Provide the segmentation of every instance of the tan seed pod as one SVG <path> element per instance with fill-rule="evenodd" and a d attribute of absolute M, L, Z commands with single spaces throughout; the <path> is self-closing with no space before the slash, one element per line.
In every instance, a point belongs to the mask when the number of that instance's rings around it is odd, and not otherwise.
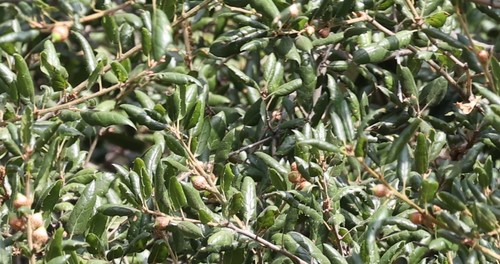
<path fill-rule="evenodd" d="M 26 206 L 31 206 L 32 202 L 32 200 L 28 198 L 24 195 L 20 193 L 17 193 L 15 198 L 13 202 L 14 207 L 18 209 L 21 207 Z"/>
<path fill-rule="evenodd" d="M 33 229 L 36 229 L 43 226 L 44 224 L 43 217 L 41 213 L 39 212 L 30 216 L 30 219 L 32 226 Z"/>

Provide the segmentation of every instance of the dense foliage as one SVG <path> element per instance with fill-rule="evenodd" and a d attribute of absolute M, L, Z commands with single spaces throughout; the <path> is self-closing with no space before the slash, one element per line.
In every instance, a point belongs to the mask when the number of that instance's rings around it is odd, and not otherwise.
<path fill-rule="evenodd" d="M 500 161 L 500 14 L 497 1 L 463 0 L 226 0 L 182 1 L 38 0 L 34 1 L 1 1 L 0 15 L 0 263 L 159 263 L 494 263 L 500 261 L 500 192 L 498 188 Z"/>

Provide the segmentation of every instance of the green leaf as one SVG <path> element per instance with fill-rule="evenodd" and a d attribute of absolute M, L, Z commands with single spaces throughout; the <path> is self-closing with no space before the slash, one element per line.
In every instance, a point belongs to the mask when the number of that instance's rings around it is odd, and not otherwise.
<path fill-rule="evenodd" d="M 35 90 L 33 80 L 30 73 L 28 66 L 26 62 L 22 56 L 18 54 L 14 54 L 14 58 L 15 60 L 17 73 L 16 78 L 16 84 L 18 91 L 20 99 L 26 104 L 33 104 L 34 102 Z"/>
<path fill-rule="evenodd" d="M 285 96 L 291 93 L 292 93 L 302 86 L 302 80 L 300 79 L 295 79 L 280 86 L 274 91 L 269 95 L 280 96 Z"/>
<path fill-rule="evenodd" d="M 420 200 L 425 203 L 431 201 L 434 197 L 439 186 L 439 185 L 436 181 L 427 179 L 425 179 L 422 183 L 422 189 L 420 192 Z"/>
<path fill-rule="evenodd" d="M 186 221 L 182 221 L 178 223 L 177 222 L 176 228 L 181 231 L 182 234 L 188 238 L 199 239 L 203 237 L 204 237 L 203 233 L 200 227 L 197 225 L 193 223 Z"/>
<path fill-rule="evenodd" d="M 284 167 L 277 161 L 274 158 L 263 152 L 256 152 L 255 155 L 259 158 L 271 168 L 276 170 L 282 177 L 287 177 L 288 171 L 285 167 Z"/>
<path fill-rule="evenodd" d="M 424 18 L 425 22 L 430 25 L 436 28 L 440 28 L 445 24 L 446 20 L 450 15 L 448 12 L 442 10 L 434 13 Z"/>
<path fill-rule="evenodd" d="M 172 204 L 175 210 L 177 210 L 187 205 L 188 201 L 185 193 L 182 186 L 179 182 L 179 180 L 175 177 L 171 177 L 169 181 L 169 185 L 168 186 L 169 192 L 172 202 Z"/>
<path fill-rule="evenodd" d="M 132 207 L 124 205 L 112 204 L 105 204 L 96 209 L 98 210 L 97 211 L 107 216 L 131 216 L 135 214 L 138 210 Z"/>
<path fill-rule="evenodd" d="M 295 46 L 294 42 L 291 37 L 287 36 L 278 39 L 275 44 L 275 50 L 278 55 L 286 61 L 291 60 L 295 61 L 300 64 L 301 59 L 296 47 Z"/>
<path fill-rule="evenodd" d="M 97 61 L 95 57 L 94 52 L 92 48 L 86 38 L 78 32 L 74 31 L 72 31 L 72 35 L 75 36 L 81 47 L 84 55 L 84 59 L 86 64 L 86 68 L 89 75 L 90 74 L 95 70 L 97 65 Z"/>
<path fill-rule="evenodd" d="M 47 262 L 47 264 L 63 264 L 67 263 L 70 257 L 70 255 L 63 255 L 65 256 L 61 256 L 54 258 Z"/>
<path fill-rule="evenodd" d="M 361 249 L 361 257 L 365 263 L 378 263 L 380 256 L 378 250 L 378 246 L 376 240 L 378 234 L 383 224 L 383 220 L 389 216 L 391 211 L 387 202 L 381 205 L 375 212 L 372 216 L 368 225 L 367 230 L 365 233 L 365 238 L 362 242 Z"/>
<path fill-rule="evenodd" d="M 148 261 L 148 263 L 164 263 L 168 256 L 168 246 L 165 240 L 155 240 L 149 254 Z"/>
<path fill-rule="evenodd" d="M 97 197 L 95 190 L 97 182 L 93 181 L 87 185 L 75 205 L 72 211 L 66 224 L 66 229 L 71 235 L 80 235 L 84 233 L 88 228 L 88 224 L 91 218 L 95 213 L 95 205 Z"/>
<path fill-rule="evenodd" d="M 334 153 L 341 153 L 341 152 L 340 148 L 330 143 L 315 139 L 305 139 L 298 141 L 299 146 L 300 145 L 306 145 L 311 146 L 320 150 L 321 150 Z"/>
<path fill-rule="evenodd" d="M 128 79 L 128 73 L 121 63 L 114 61 L 112 62 L 111 63 L 111 67 L 113 71 L 117 77 L 120 82 L 126 82 Z"/>
<path fill-rule="evenodd" d="M 221 57 L 228 57 L 232 55 L 240 53 L 240 49 L 247 43 L 251 41 L 268 35 L 268 30 L 254 28 L 250 26 L 245 26 L 238 29 L 226 32 L 217 38 L 215 42 L 214 41 L 210 47 L 210 53 L 216 56 Z M 264 1 L 270 1 L 266 0 Z"/>
<path fill-rule="evenodd" d="M 48 245 L 47 254 L 45 258 L 46 260 L 50 260 L 60 256 L 63 256 L 64 253 L 62 247 L 62 243 L 64 231 L 65 230 L 61 227 L 54 232 L 53 238 Z"/>
<path fill-rule="evenodd" d="M 386 164 L 393 162 L 397 157 L 402 150 L 403 148 L 409 141 L 419 127 L 421 123 L 421 119 L 413 119 L 407 127 L 400 133 L 398 138 L 393 142 L 388 154 L 387 155 L 385 161 Z"/>
<path fill-rule="evenodd" d="M 415 157 L 416 171 L 421 174 L 426 173 L 428 169 L 429 161 L 428 146 L 426 136 L 422 133 L 421 133 L 417 135 L 417 143 L 415 153 Z"/>
<path fill-rule="evenodd" d="M 21 131 L 20 129 L 21 142 L 23 146 L 28 147 L 29 146 L 31 141 L 32 135 L 33 118 L 33 110 L 31 106 L 27 106 L 25 109 L 21 119 Z"/>
<path fill-rule="evenodd" d="M 234 233 L 232 230 L 228 229 L 222 229 L 211 235 L 208 239 L 207 244 L 211 247 L 217 249 L 218 249 L 229 246 L 233 243 L 234 239 Z"/>
<path fill-rule="evenodd" d="M 18 94 L 16 82 L 15 83 L 16 78 L 16 74 L 9 69 L 8 67 L 3 64 L 0 64 L 0 78 L 6 85 L 4 86 L 7 91 L 7 92 L 12 99 L 13 101 L 17 101 L 19 96 Z"/>
<path fill-rule="evenodd" d="M 184 156 L 186 155 L 186 151 L 179 141 L 176 138 L 170 134 L 166 134 L 165 137 L 165 141 L 168 149 L 174 153 L 180 156 Z"/>
<path fill-rule="evenodd" d="M 152 21 L 153 25 L 152 32 L 152 50 L 153 58 L 158 62 L 163 56 L 166 53 L 168 45 L 172 42 L 172 29 L 169 21 L 166 14 L 160 9 L 155 9 Z"/>
<path fill-rule="evenodd" d="M 319 263 L 330 263 L 330 262 L 317 246 L 308 238 L 305 236 L 297 232 L 293 231 L 288 233 L 299 245 L 305 249 L 310 253 L 312 258 L 313 258 Z"/>
<path fill-rule="evenodd" d="M 131 119 L 131 120 L 136 122 L 141 125 L 143 125 L 154 131 L 160 131 L 165 129 L 166 125 L 154 119 L 150 116 L 149 117 L 148 113 L 141 108 L 134 105 L 128 104 L 122 104 L 121 103 L 120 108 L 124 110 Z"/>
<path fill-rule="evenodd" d="M 85 111 L 80 113 L 83 120 L 90 125 L 95 126 L 103 126 L 105 127 L 113 125 L 127 125 L 135 129 L 134 125 L 128 118 L 121 114 L 117 112 L 110 112 L 91 110 Z"/>
<path fill-rule="evenodd" d="M 243 210 L 243 218 L 246 223 L 248 223 L 253 220 L 255 219 L 256 215 L 257 206 L 256 185 L 254 181 L 251 177 L 244 177 L 242 183 L 241 187 L 241 191 L 243 196 L 243 201 L 244 205 Z"/>
<path fill-rule="evenodd" d="M 189 75 L 175 72 L 161 72 L 163 73 L 158 73 L 154 75 L 154 80 L 162 83 L 169 84 L 186 85 L 190 83 L 193 83 L 201 87 L 202 86 L 201 82 L 197 79 Z"/>
<path fill-rule="evenodd" d="M 59 181 L 56 181 L 50 186 L 44 190 L 44 191 L 38 199 L 35 208 L 39 208 L 38 209 L 46 212 L 51 211 L 55 205 L 59 200 L 60 196 L 60 192 L 63 185 L 63 181 L 61 180 L 57 180 Z"/>

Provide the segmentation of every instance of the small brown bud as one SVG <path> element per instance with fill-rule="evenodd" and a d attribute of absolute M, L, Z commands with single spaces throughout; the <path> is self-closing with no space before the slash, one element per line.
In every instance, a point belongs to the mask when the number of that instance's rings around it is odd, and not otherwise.
<path fill-rule="evenodd" d="M 272 113 L 272 119 L 278 121 L 280 121 L 282 117 L 282 115 L 280 111 L 276 110 L 275 109 Z"/>
<path fill-rule="evenodd" d="M 297 171 L 298 169 L 296 162 L 293 162 L 291 165 L 291 170 L 293 171 Z"/>
<path fill-rule="evenodd" d="M 409 218 L 412 223 L 417 224 L 421 224 L 423 221 L 423 216 L 422 214 L 418 212 L 415 212 L 411 214 Z"/>
<path fill-rule="evenodd" d="M 163 216 L 158 216 L 160 217 L 156 217 L 154 227 L 158 230 L 163 230 L 168 226 L 170 222 L 170 218 Z"/>
<path fill-rule="evenodd" d="M 314 34 L 315 32 L 315 27 L 311 25 L 310 25 L 306 27 L 305 30 L 306 34 L 310 36 Z"/>
<path fill-rule="evenodd" d="M 441 207 L 437 205 L 434 205 L 432 206 L 434 214 L 437 214 L 442 211 L 442 208 Z"/>
<path fill-rule="evenodd" d="M 375 196 L 380 197 L 385 197 L 389 195 L 390 194 L 390 190 L 384 185 L 382 184 L 376 184 L 372 189 L 373 192 Z"/>
<path fill-rule="evenodd" d="M 15 198 L 13 202 L 14 207 L 18 209 L 21 207 L 26 206 L 31 206 L 32 202 L 32 200 L 27 198 L 26 196 L 20 193 L 17 193 Z"/>
<path fill-rule="evenodd" d="M 290 5 L 289 9 L 290 13 L 290 16 L 293 18 L 297 17 L 299 15 L 300 11 L 299 6 L 295 3 L 291 5 Z"/>
<path fill-rule="evenodd" d="M 479 60 L 482 64 L 486 64 L 488 62 L 490 55 L 489 57 L 489 52 L 486 50 L 482 50 L 478 52 L 477 51 L 477 56 Z"/>
<path fill-rule="evenodd" d="M 208 189 L 209 186 L 208 183 L 204 177 L 197 175 L 199 176 L 195 176 L 191 177 L 191 181 L 195 189 L 200 190 L 204 190 Z"/>
<path fill-rule="evenodd" d="M 329 27 L 325 27 L 321 29 L 320 28 L 319 32 L 318 32 L 321 37 L 324 38 L 328 37 L 328 36 L 330 33 L 330 29 Z"/>
<path fill-rule="evenodd" d="M 25 221 L 21 218 L 15 217 L 11 217 L 9 221 L 10 227 L 16 231 L 23 231 L 25 228 Z"/>
<path fill-rule="evenodd" d="M 67 25 L 63 24 L 56 24 L 52 29 L 51 37 L 53 42 L 60 42 L 64 41 L 68 38 L 69 34 L 69 29 Z"/>
<path fill-rule="evenodd" d="M 288 175 L 288 177 L 289 181 L 296 184 L 304 181 L 303 177 L 302 176 L 299 171 L 294 171 L 292 170 Z"/>

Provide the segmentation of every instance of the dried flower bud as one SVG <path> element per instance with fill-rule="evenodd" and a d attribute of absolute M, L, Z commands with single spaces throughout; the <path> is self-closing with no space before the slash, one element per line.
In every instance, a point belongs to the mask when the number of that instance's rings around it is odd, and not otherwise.
<path fill-rule="evenodd" d="M 293 162 L 291 165 L 291 170 L 293 171 L 297 171 L 298 169 L 298 167 L 296 163 L 297 162 Z"/>

